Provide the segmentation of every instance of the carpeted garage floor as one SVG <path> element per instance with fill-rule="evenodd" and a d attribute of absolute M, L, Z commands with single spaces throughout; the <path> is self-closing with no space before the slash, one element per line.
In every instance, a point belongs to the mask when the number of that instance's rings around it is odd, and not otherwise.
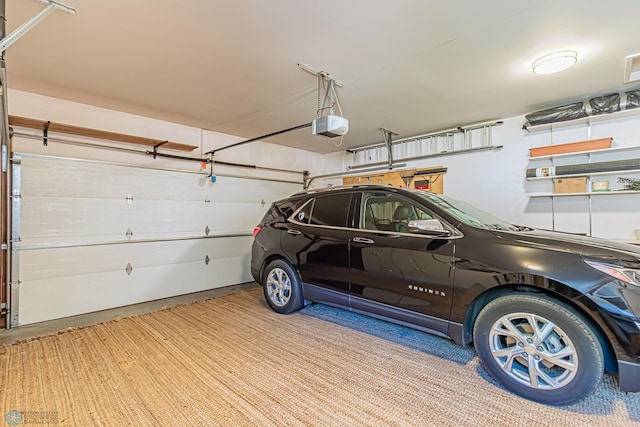
<path fill-rule="evenodd" d="M 0 347 L 0 407 L 3 416 L 22 417 L 23 423 L 46 420 L 51 425 L 127 425 L 266 426 L 273 425 L 352 426 L 480 426 L 623 426 L 640 425 L 640 394 L 625 394 L 617 391 L 614 378 L 607 376 L 594 395 L 575 405 L 557 408 L 526 401 L 503 390 L 486 375 L 472 349 L 463 349 L 446 340 L 323 305 L 312 305 L 293 315 L 277 315 L 267 308 L 259 288 L 225 296 Z"/>

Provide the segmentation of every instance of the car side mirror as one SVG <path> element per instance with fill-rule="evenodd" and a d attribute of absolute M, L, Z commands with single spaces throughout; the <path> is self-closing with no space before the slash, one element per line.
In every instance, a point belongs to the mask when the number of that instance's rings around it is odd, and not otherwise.
<path fill-rule="evenodd" d="M 410 220 L 408 224 L 409 230 L 411 232 L 428 235 L 447 236 L 451 234 L 448 230 L 445 230 L 441 222 L 437 219 L 424 219 L 420 220 Z"/>

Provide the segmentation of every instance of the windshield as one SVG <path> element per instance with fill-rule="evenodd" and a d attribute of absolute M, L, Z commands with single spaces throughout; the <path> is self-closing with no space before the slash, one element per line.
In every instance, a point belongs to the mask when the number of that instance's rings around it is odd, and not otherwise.
<path fill-rule="evenodd" d="M 429 202 L 437 206 L 444 211 L 462 222 L 471 226 L 488 229 L 499 230 L 516 231 L 520 228 L 490 214 L 476 208 L 469 204 L 440 194 L 436 194 L 418 190 L 413 192 Z"/>

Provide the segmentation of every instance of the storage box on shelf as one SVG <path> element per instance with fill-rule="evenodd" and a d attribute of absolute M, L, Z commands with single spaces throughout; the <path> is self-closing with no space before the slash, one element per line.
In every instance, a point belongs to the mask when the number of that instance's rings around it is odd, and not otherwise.
<path fill-rule="evenodd" d="M 587 191 L 587 177 L 577 177 L 573 178 L 553 178 L 553 193 L 583 193 Z"/>

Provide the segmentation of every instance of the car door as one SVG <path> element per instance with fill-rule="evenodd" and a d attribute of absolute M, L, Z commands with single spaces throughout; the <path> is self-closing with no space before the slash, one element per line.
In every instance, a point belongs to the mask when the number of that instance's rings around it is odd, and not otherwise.
<path fill-rule="evenodd" d="M 349 261 L 349 234 L 346 230 L 352 197 L 352 193 L 339 193 L 337 194 L 319 195 L 311 199 L 298 209 L 285 223 L 285 231 L 282 235 L 281 245 L 287 257 L 293 262 L 299 273 L 303 283 L 347 294 L 349 289 L 349 284 L 347 276 Z"/>
<path fill-rule="evenodd" d="M 350 290 L 352 297 L 351 305 L 353 309 L 377 312 L 382 315 L 416 323 L 431 330 L 446 333 L 451 309 L 453 285 L 454 230 L 450 229 L 451 237 L 441 233 L 428 234 L 409 229 L 409 220 L 432 220 L 436 216 L 418 203 L 396 193 L 376 192 L 363 192 L 357 207 L 356 225 L 359 230 L 350 240 Z"/>

